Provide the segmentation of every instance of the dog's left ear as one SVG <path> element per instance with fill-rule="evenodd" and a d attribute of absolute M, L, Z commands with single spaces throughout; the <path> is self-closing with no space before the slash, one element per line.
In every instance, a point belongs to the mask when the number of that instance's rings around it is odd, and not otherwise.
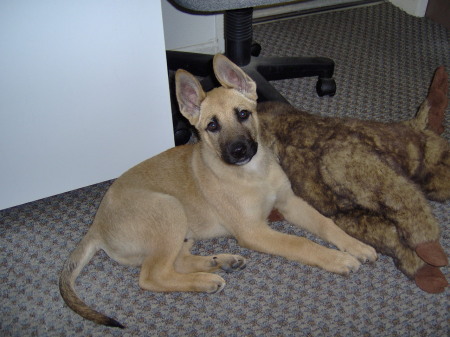
<path fill-rule="evenodd" d="M 202 87 L 198 80 L 191 74 L 184 70 L 178 69 L 175 76 L 176 92 L 177 99 L 180 111 L 190 122 L 192 125 L 196 125 L 200 114 L 200 106 L 206 95 L 202 88 Z"/>
<path fill-rule="evenodd" d="M 232 62 L 225 56 L 221 54 L 216 54 L 213 60 L 213 64 L 214 72 L 220 84 L 226 88 L 234 89 L 240 92 L 245 96 L 250 99 L 256 101 L 257 97 L 256 88 L 256 83 L 239 67 Z"/>

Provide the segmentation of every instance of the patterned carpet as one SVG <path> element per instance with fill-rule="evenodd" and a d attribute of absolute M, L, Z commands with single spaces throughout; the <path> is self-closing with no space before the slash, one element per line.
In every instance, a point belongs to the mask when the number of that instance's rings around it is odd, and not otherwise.
<path fill-rule="evenodd" d="M 77 316 L 63 303 L 58 290 L 58 275 L 63 262 L 87 230 L 102 196 L 111 182 L 99 184 L 20 206 L 0 211 L 0 258 L 1 304 L 0 335 L 8 336 L 344 336 L 447 336 L 449 329 L 449 290 L 439 295 L 425 294 L 395 268 L 390 258 L 382 255 L 375 264 L 363 266 L 357 273 L 344 277 L 282 259 L 242 249 L 231 239 L 219 239 L 197 242 L 194 253 L 207 254 L 226 252 L 243 255 L 250 260 L 245 271 L 222 275 L 228 283 L 224 291 L 215 295 L 183 293 L 160 294 L 143 291 L 138 286 L 139 268 L 120 266 L 100 251 L 83 271 L 77 282 L 77 292 L 88 304 L 117 319 L 128 328 L 121 330 L 97 326 Z M 353 116 L 388 121 L 410 119 L 423 99 L 435 68 L 443 63 L 450 70 L 449 46 L 449 31 L 425 18 L 415 18 L 388 4 L 371 6 L 257 25 L 254 38 L 263 46 L 263 55 L 320 55 L 333 58 L 336 63 L 337 94 L 333 97 L 318 98 L 315 93 L 315 78 L 278 81 L 273 84 L 296 106 L 321 115 Z M 450 252 L 450 202 L 432 204 L 443 230 L 442 245 Z M 272 224 L 278 230 L 305 236 L 321 242 L 284 222 Z M 450 140 L 450 114 L 448 110 L 445 137 Z M 449 268 L 443 268 L 444 273 L 450 279 Z"/>

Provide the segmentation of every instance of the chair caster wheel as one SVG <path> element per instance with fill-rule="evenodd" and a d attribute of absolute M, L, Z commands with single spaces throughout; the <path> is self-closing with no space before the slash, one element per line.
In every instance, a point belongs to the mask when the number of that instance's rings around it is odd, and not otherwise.
<path fill-rule="evenodd" d="M 334 79 L 332 78 L 319 78 L 317 82 L 316 87 L 317 94 L 321 97 L 326 95 L 330 96 L 334 96 L 336 91 L 336 84 Z"/>
<path fill-rule="evenodd" d="M 192 132 L 190 128 L 185 120 L 182 119 L 185 117 L 181 117 L 181 115 L 174 114 L 173 117 L 175 121 L 174 126 L 174 135 L 175 145 L 177 146 L 186 144 L 190 139 L 192 134 Z"/>
<path fill-rule="evenodd" d="M 190 139 L 192 134 L 190 130 L 186 128 L 187 129 L 179 129 L 174 132 L 175 145 L 177 146 L 186 144 Z"/>
<path fill-rule="evenodd" d="M 251 49 L 251 55 L 255 57 L 259 56 L 262 48 L 261 49 L 261 45 L 255 42 L 253 44 L 252 42 Z"/>

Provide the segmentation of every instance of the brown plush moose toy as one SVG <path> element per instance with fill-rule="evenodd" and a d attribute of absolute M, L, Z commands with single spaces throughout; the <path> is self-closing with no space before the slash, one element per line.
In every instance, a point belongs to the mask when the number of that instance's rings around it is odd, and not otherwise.
<path fill-rule="evenodd" d="M 448 77 L 444 67 L 439 67 L 435 73 L 427 97 L 419 109 L 414 119 L 395 123 L 387 123 L 349 119 L 319 117 L 299 110 L 287 104 L 276 102 L 261 103 L 257 108 L 264 140 L 273 150 L 291 181 L 294 192 L 307 201 L 323 214 L 333 219 L 337 225 L 356 238 L 371 245 L 379 252 L 392 257 L 397 267 L 410 278 L 414 279 L 419 288 L 430 293 L 441 293 L 449 284 L 439 268 L 448 264 L 448 259 L 439 242 L 440 228 L 426 199 L 441 201 L 450 199 L 450 145 L 440 134 L 444 131 L 443 122 L 448 101 Z M 270 221 L 282 216 L 273 211 Z"/>

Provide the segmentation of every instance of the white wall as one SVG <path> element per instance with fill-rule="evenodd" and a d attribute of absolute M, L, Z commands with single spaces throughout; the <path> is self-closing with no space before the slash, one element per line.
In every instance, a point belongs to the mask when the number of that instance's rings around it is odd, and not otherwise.
<path fill-rule="evenodd" d="M 424 17 L 425 15 L 426 10 L 428 2 L 428 0 L 390 0 L 390 2 L 403 10 L 409 14 L 412 15 L 419 17 Z"/>
<path fill-rule="evenodd" d="M 0 209 L 114 178 L 133 165 L 173 145 L 173 138 L 160 1 L 143 0 L 1 0 L 0 5 Z"/>
<path fill-rule="evenodd" d="M 189 14 L 178 9 L 173 6 L 166 0 L 161 0 L 165 35 L 165 42 L 167 50 L 174 50 L 212 54 L 224 52 L 223 21 L 223 14 L 214 15 L 204 14 Z"/>

